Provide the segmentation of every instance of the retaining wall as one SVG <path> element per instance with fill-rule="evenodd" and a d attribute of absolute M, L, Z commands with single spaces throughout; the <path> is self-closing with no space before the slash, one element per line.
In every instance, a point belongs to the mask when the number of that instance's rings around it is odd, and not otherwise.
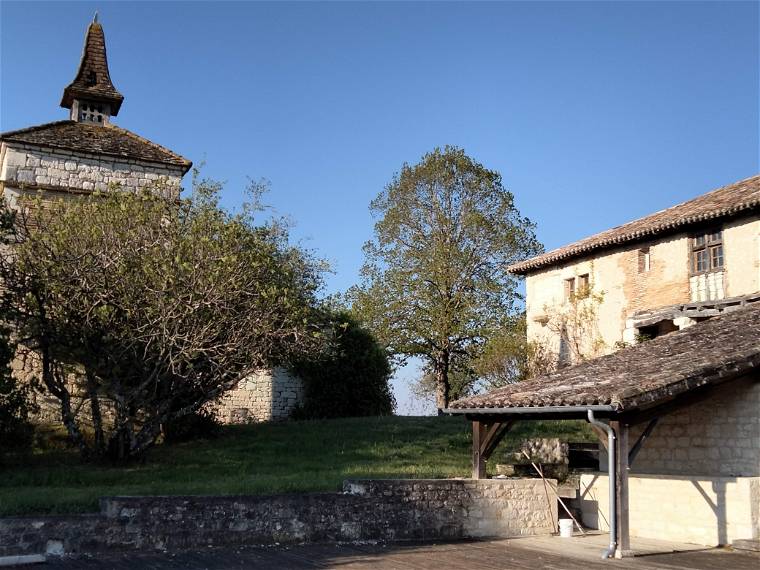
<path fill-rule="evenodd" d="M 114 497 L 101 499 L 101 513 L 83 515 L 0 518 L 0 556 L 42 553 L 60 554 L 134 550 L 179 550 L 199 547 L 282 543 L 427 540 L 550 534 L 558 515 L 556 500 L 548 501 L 542 481 L 534 479 L 511 479 L 507 480 L 412 480 L 346 481 L 343 493 L 300 494 L 265 496 L 177 497 Z"/>

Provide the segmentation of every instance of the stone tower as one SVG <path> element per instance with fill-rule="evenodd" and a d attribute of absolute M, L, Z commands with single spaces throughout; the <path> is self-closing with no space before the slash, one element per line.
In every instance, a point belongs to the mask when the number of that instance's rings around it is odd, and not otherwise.
<path fill-rule="evenodd" d="M 0 187 L 5 197 L 13 203 L 24 194 L 41 192 L 52 197 L 64 193 L 84 193 L 119 188 L 132 190 L 149 187 L 171 198 L 179 197 L 181 179 L 191 167 L 191 162 L 168 149 L 113 124 L 111 118 L 117 116 L 125 97 L 113 86 L 108 65 L 103 28 L 96 18 L 87 28 L 84 47 L 76 77 L 64 90 L 60 106 L 70 110 L 69 119 L 0 134 Z"/>

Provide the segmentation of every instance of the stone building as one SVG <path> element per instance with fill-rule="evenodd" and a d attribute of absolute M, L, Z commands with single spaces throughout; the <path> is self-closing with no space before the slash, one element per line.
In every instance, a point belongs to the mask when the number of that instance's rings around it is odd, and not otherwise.
<path fill-rule="evenodd" d="M 473 421 L 474 477 L 485 477 L 485 463 L 500 438 L 516 421 L 558 419 L 587 419 L 599 434 L 605 457 L 599 472 L 582 476 L 578 493 L 584 521 L 592 527 L 613 530 L 610 553 L 625 554 L 631 550 L 630 536 L 691 542 L 708 545 L 760 540 L 760 301 L 760 231 L 760 176 L 756 176 L 515 265 L 510 270 L 526 276 L 528 337 L 551 346 L 562 365 L 556 372 L 451 404 L 450 412 L 464 414 Z M 613 480 L 611 504 L 608 472 Z M 579 347 L 572 345 L 575 333 Z"/>
<path fill-rule="evenodd" d="M 611 352 L 623 343 L 631 344 L 641 337 L 650 338 L 679 329 L 760 297 L 760 175 L 718 189 L 683 203 L 589 237 L 514 265 L 509 270 L 526 278 L 528 339 L 549 344 L 564 363 Z"/>
<path fill-rule="evenodd" d="M 42 195 L 45 200 L 85 195 L 92 192 L 151 190 L 173 200 L 180 197 L 182 179 L 192 166 L 191 161 L 170 150 L 113 123 L 124 101 L 124 97 L 113 84 L 108 66 L 103 28 L 96 18 L 88 27 L 79 67 L 74 80 L 64 89 L 60 105 L 69 111 L 70 118 L 0 134 L 0 192 L 10 204 L 17 205 L 23 197 Z M 297 379 L 285 379 L 282 373 L 255 375 L 221 401 L 219 407 L 222 421 L 232 421 L 236 418 L 251 421 L 282 419 L 288 415 L 301 396 L 300 384 Z M 42 401 L 45 419 L 55 419 L 53 408 Z M 16 361 L 17 374 L 28 375 L 33 371 L 20 369 L 21 363 Z"/>

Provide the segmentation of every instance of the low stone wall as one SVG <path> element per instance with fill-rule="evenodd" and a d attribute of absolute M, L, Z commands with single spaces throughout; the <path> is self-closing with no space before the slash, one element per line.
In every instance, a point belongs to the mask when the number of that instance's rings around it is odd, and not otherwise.
<path fill-rule="evenodd" d="M 0 519 L 0 556 L 41 553 L 86 553 L 133 550 L 177 550 L 211 546 L 247 545 L 280 543 L 426 540 L 547 534 L 553 532 L 557 513 L 556 500 L 548 500 L 542 481 L 534 479 L 509 479 L 505 480 L 412 480 L 346 481 L 343 493 L 298 494 L 266 496 L 178 497 L 115 497 L 102 499 L 100 514 L 6 518 Z"/>
<path fill-rule="evenodd" d="M 631 537 L 652 538 L 712 546 L 729 544 L 737 539 L 760 539 L 760 477 L 716 477 L 653 475 L 629 475 L 629 525 Z M 608 531 L 608 478 L 606 474 L 586 474 L 581 477 L 580 500 L 583 522 L 593 528 Z"/>

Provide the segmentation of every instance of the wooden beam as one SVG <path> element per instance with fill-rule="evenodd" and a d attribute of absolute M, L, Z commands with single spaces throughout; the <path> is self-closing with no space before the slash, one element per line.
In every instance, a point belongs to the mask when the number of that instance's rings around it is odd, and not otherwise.
<path fill-rule="evenodd" d="M 516 420 L 511 420 L 506 422 L 500 422 L 492 424 L 489 428 L 482 444 L 481 451 L 481 456 L 487 461 L 493 453 L 498 445 L 506 434 L 512 427 Z"/>
<path fill-rule="evenodd" d="M 649 423 L 639 437 L 631 449 L 628 455 L 628 461 L 629 469 L 631 465 L 632 465 L 642 446 L 653 430 L 658 422 L 660 418 L 653 418 Z"/>
<path fill-rule="evenodd" d="M 510 420 L 506 422 L 501 422 L 487 423 L 476 420 L 472 422 L 473 436 L 473 447 L 472 452 L 473 456 L 472 478 L 477 479 L 482 479 L 486 477 L 486 464 L 495 449 L 512 426 L 516 420 Z"/>

